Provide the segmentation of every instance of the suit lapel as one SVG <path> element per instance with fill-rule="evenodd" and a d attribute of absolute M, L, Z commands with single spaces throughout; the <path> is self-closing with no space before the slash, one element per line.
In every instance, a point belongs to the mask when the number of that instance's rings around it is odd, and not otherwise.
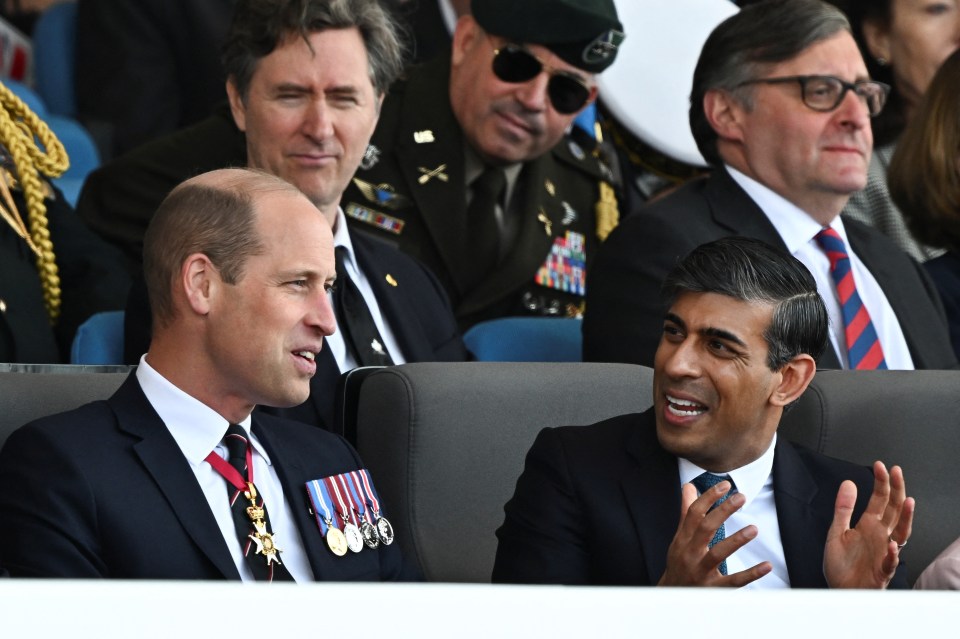
<path fill-rule="evenodd" d="M 637 462 L 624 473 L 621 485 L 640 543 L 641 550 L 648 572 L 647 577 L 651 585 L 656 584 L 665 571 L 667 552 L 679 524 L 681 496 L 676 458 L 662 449 L 656 439 L 652 410 L 644 413 L 627 447 L 627 452 Z"/>
<path fill-rule="evenodd" d="M 405 287 L 411 283 L 394 279 L 395 285 L 389 284 L 387 280 L 388 271 L 377 258 L 374 240 L 360 234 L 351 234 L 356 259 L 360 268 L 366 276 L 379 306 L 381 315 L 392 331 L 399 345 L 405 360 L 409 362 L 428 361 L 434 357 L 428 346 L 430 343 L 429 336 L 425 334 L 419 318 L 413 313 L 409 306 L 409 299 L 405 293 Z"/>
<path fill-rule="evenodd" d="M 282 486 L 284 497 L 290 507 L 307 556 L 316 581 L 337 581 L 343 573 L 343 562 L 338 563 L 338 558 L 326 548 L 317 523 L 309 510 L 308 500 L 305 483 L 309 480 L 318 478 L 309 474 L 308 469 L 319 467 L 316 459 L 304 460 L 304 449 L 298 445 L 299 440 L 290 433 L 281 433 L 261 416 L 255 414 L 251 429 L 269 454 Z"/>
<path fill-rule="evenodd" d="M 887 291 L 894 291 L 898 288 L 893 283 L 903 279 L 904 275 L 895 269 L 896 262 L 889 259 L 889 255 L 883 246 L 871 241 L 869 237 L 857 223 L 845 222 L 845 227 L 852 250 L 874 277 L 884 294 L 899 323 L 910 353 L 916 368 L 925 367 L 920 355 L 922 350 L 917 342 L 917 332 L 909 330 L 910 325 L 923 326 L 926 321 L 936 321 L 940 318 L 911 318 L 917 307 L 911 299 L 903 295 L 887 294 Z"/>
<path fill-rule="evenodd" d="M 319 354 L 316 373 L 310 381 L 311 392 L 309 400 L 313 405 L 320 420 L 320 426 L 335 433 L 337 426 L 334 411 L 334 404 L 331 397 L 341 373 L 338 365 L 329 347 L 325 343 Z"/>
<path fill-rule="evenodd" d="M 717 168 L 705 186 L 706 201 L 710 204 L 715 222 L 730 231 L 730 235 L 740 235 L 759 239 L 785 251 L 787 247 L 771 222 L 763 211 L 733 179 L 725 169 Z"/>
<path fill-rule="evenodd" d="M 818 514 L 813 507 L 813 501 L 818 492 L 819 487 L 792 446 L 783 438 L 778 438 L 773 467 L 775 501 L 785 560 L 792 588 L 826 587 L 822 566 L 825 540 L 817 532 L 829 528 L 829 522 L 822 522 L 822 514 Z"/>
<path fill-rule="evenodd" d="M 563 210 L 559 198 L 544 198 L 541 189 L 545 189 L 544 183 L 553 160 L 551 152 L 526 164 L 518 177 L 517 185 L 525 190 L 517 195 L 522 198 L 522 204 L 514 211 L 521 216 L 519 232 L 514 247 L 495 271 L 464 298 L 455 311 L 458 317 L 466 316 L 489 305 L 532 280 L 534 275 L 546 259 L 557 236 L 563 234 L 565 227 L 562 226 Z M 546 218 L 549 222 L 542 221 L 541 216 Z"/>
<path fill-rule="evenodd" d="M 406 89 L 408 96 L 402 108 L 395 151 L 400 170 L 425 226 L 458 290 L 462 293 L 467 285 L 462 276 L 470 270 L 464 264 L 466 256 L 463 250 L 467 242 L 464 145 L 460 129 L 449 103 L 449 56 L 445 56 L 412 77 Z M 413 99 L 409 96 L 434 96 L 443 95 L 445 99 L 429 100 Z M 438 172 L 435 177 L 427 178 L 421 169 Z M 440 173 L 448 178 L 444 181 Z"/>
<path fill-rule="evenodd" d="M 117 393 L 107 401 L 117 417 L 119 429 L 141 439 L 132 448 L 164 495 L 171 509 L 187 533 L 225 578 L 238 581 L 240 577 L 218 525 L 188 463 L 179 447 L 143 393 L 133 371 Z"/>

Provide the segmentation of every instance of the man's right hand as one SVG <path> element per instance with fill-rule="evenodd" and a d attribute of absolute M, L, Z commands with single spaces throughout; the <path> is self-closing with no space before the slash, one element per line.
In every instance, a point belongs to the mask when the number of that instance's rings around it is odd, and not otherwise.
<path fill-rule="evenodd" d="M 689 483 L 682 486 L 681 518 L 677 532 L 668 550 L 666 569 L 658 584 L 662 586 L 719 586 L 742 587 L 769 573 L 772 569 L 770 562 L 762 562 L 746 570 L 728 575 L 721 575 L 719 565 L 740 548 L 756 537 L 758 532 L 756 526 L 750 525 L 708 548 L 709 543 L 717 530 L 733 513 L 743 506 L 746 497 L 736 492 L 716 508 L 710 511 L 711 506 L 732 488 L 730 482 L 724 480 L 697 497 L 697 488 Z"/>

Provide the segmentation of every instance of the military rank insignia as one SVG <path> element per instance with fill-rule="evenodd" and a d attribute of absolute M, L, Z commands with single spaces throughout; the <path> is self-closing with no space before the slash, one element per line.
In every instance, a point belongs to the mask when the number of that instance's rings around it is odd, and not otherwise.
<path fill-rule="evenodd" d="M 586 257 L 585 236 L 581 233 L 567 230 L 563 237 L 557 237 L 545 261 L 536 274 L 535 282 L 542 286 L 581 296 L 585 296 L 586 264 Z"/>
<path fill-rule="evenodd" d="M 331 552 L 337 556 L 345 556 L 348 552 L 359 553 L 365 548 L 376 549 L 381 545 L 391 545 L 394 540 L 394 532 L 391 523 L 382 515 L 380 502 L 366 468 L 310 481 L 306 483 L 311 512 Z"/>

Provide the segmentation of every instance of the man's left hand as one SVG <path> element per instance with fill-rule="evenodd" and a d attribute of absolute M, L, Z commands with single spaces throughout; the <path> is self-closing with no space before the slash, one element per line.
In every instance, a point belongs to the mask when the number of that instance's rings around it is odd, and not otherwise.
<path fill-rule="evenodd" d="M 828 532 L 824 556 L 824 573 L 830 588 L 886 588 L 894 575 L 899 562 L 899 550 L 905 545 L 911 533 L 916 500 L 906 496 L 905 485 L 902 469 L 895 465 L 888 474 L 883 462 L 877 461 L 874 465 L 874 488 L 866 509 L 854 529 L 849 527 L 857 495 L 857 486 L 851 481 L 843 481 L 836 498 L 834 519 Z"/>

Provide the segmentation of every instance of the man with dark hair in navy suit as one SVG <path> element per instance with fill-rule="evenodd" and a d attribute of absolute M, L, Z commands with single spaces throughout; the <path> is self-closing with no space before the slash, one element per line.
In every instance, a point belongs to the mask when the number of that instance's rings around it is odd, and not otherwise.
<path fill-rule="evenodd" d="M 394 580 L 407 576 L 373 486 L 355 451 L 340 437 L 301 423 L 252 412 L 256 405 L 293 406 L 306 400 L 324 341 L 336 328 L 327 292 L 336 279 L 332 232 L 322 214 L 298 189 L 273 175 L 244 169 L 226 169 L 195 177 L 176 188 L 158 209 L 145 238 L 145 273 L 156 327 L 148 350 L 137 369 L 111 398 L 32 422 L 11 435 L 0 452 L 0 562 L 16 577 L 76 577 L 277 580 Z M 359 531 L 375 523 L 383 530 L 364 543 Z"/>
<path fill-rule="evenodd" d="M 619 416 L 591 426 L 544 429 L 533 444 L 500 530 L 493 580 L 507 582 L 624 585 L 721 586 L 769 588 L 881 588 L 905 585 L 898 554 L 912 531 L 914 500 L 907 497 L 901 468 L 888 470 L 878 460 L 870 470 L 803 449 L 776 438 L 782 412 L 803 393 L 815 375 L 816 359 L 827 345 L 828 315 L 813 278 L 798 260 L 753 238 L 726 238 L 694 249 L 668 276 L 662 290 L 668 306 L 654 363 L 653 407 L 644 413 Z"/>

